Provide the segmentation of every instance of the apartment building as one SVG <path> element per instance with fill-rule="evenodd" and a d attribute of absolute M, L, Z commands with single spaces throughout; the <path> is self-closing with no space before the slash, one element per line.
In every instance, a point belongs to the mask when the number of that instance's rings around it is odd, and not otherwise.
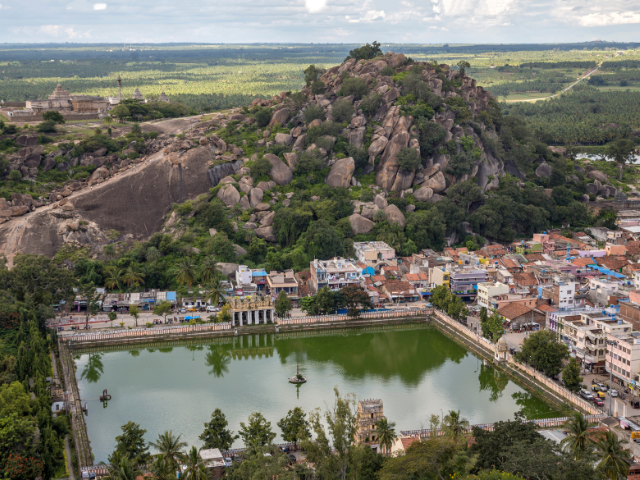
<path fill-rule="evenodd" d="M 350 285 L 358 285 L 362 277 L 362 269 L 357 266 L 354 261 L 347 259 L 337 257 L 327 261 L 317 260 L 310 262 L 310 277 L 312 289 L 316 292 L 327 285 L 333 292 Z"/>
<path fill-rule="evenodd" d="M 266 287 L 267 283 L 267 272 L 263 269 L 252 269 L 244 265 L 239 265 L 236 271 L 236 284 L 239 286 L 253 284 L 255 284 L 258 291 L 262 290 Z"/>
<path fill-rule="evenodd" d="M 542 298 L 550 299 L 555 307 L 562 309 L 573 309 L 581 306 L 582 301 L 581 300 L 577 306 L 575 297 L 577 289 L 579 288 L 579 283 L 572 281 L 561 281 L 553 285 L 542 287 Z"/>
<path fill-rule="evenodd" d="M 585 369 L 590 370 L 595 373 L 602 373 L 604 370 L 606 353 L 607 349 L 606 344 L 606 334 L 593 320 L 603 315 L 599 313 L 582 312 L 579 319 L 569 319 L 565 317 L 560 319 L 558 323 L 558 332 L 560 340 L 566 344 Z"/>
<path fill-rule="evenodd" d="M 491 310 L 493 309 L 491 305 L 493 297 L 508 294 L 510 290 L 509 286 L 500 282 L 485 282 L 477 284 L 477 293 L 478 291 L 477 302 L 478 306 Z"/>
<path fill-rule="evenodd" d="M 448 288 L 450 284 L 450 273 L 445 266 L 439 266 L 437 267 L 432 267 L 429 271 L 429 278 L 431 283 L 436 286 L 440 286 L 444 285 Z"/>
<path fill-rule="evenodd" d="M 281 291 L 285 292 L 290 299 L 297 300 L 298 298 L 298 283 L 295 278 L 293 270 L 287 270 L 284 272 L 271 271 L 267 276 L 267 284 L 270 293 L 274 298 L 278 296 Z"/>
<path fill-rule="evenodd" d="M 396 254 L 394 249 L 384 242 L 378 241 L 372 241 L 370 242 L 357 242 L 353 244 L 353 246 L 357 260 L 367 266 L 374 267 L 381 263 L 393 262 L 396 258 Z"/>
<path fill-rule="evenodd" d="M 609 342 L 606 358 L 606 370 L 611 372 L 614 376 L 623 381 L 625 385 L 634 385 L 640 380 L 639 376 L 640 366 L 640 332 L 633 331 L 628 333 L 619 335 L 606 335 Z"/>
<path fill-rule="evenodd" d="M 463 265 L 462 267 L 452 268 L 450 272 L 451 281 L 450 286 L 451 291 L 460 294 L 476 294 L 476 288 L 478 284 L 486 282 L 487 278 L 487 271 L 474 266 L 468 267 Z"/>

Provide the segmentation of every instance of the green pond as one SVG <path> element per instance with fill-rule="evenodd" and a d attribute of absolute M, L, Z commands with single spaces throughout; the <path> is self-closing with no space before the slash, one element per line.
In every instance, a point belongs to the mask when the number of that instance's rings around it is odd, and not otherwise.
<path fill-rule="evenodd" d="M 426 428 L 431 414 L 441 415 L 456 409 L 472 424 L 485 423 L 513 418 L 515 412 L 520 411 L 529 419 L 559 416 L 555 409 L 511 381 L 498 370 L 484 366 L 480 359 L 434 328 L 425 325 L 358 328 L 312 332 L 246 335 L 234 338 L 212 339 L 195 343 L 156 344 L 134 348 L 130 346 L 79 352 L 75 356 L 81 398 L 88 403 L 87 427 L 96 462 L 105 461 L 113 449 L 122 424 L 132 420 L 147 430 L 146 440 L 155 440 L 158 434 L 166 430 L 181 434 L 186 442 L 200 446 L 199 437 L 214 408 L 220 408 L 224 412 L 234 433 L 251 412 L 260 411 L 271 423 L 274 431 L 280 433 L 276 424 L 292 407 L 299 406 L 307 411 L 332 404 L 334 386 L 343 394 L 354 393 L 358 399 L 379 398 L 383 400 L 385 416 L 397 424 L 397 431 Z M 295 374 L 297 362 L 309 382 L 300 386 L 289 384 L 287 378 Z M 113 397 L 106 407 L 98 400 L 104 388 Z M 283 441 L 279 434 L 275 442 Z"/>

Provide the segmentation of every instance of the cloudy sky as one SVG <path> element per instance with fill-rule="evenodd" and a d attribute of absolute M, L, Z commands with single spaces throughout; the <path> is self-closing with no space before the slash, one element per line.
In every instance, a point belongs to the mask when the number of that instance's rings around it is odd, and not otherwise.
<path fill-rule="evenodd" d="M 32 42 L 184 42 L 238 43 L 259 42 L 334 42 L 343 43 L 367 41 L 421 43 L 547 43 L 597 40 L 640 41 L 640 0 L 223 0 L 102 0 L 98 3 L 82 0 L 0 0 L 0 42 L 15 43 Z"/>

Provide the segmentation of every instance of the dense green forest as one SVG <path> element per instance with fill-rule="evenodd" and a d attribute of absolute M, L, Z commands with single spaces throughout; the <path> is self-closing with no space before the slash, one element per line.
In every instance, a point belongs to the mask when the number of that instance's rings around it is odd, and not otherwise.
<path fill-rule="evenodd" d="M 578 85 L 561 96 L 541 102 L 503 103 L 501 107 L 505 115 L 522 117 L 540 140 L 548 144 L 589 144 L 600 145 L 615 139 L 629 137 L 631 132 L 640 128 L 640 93 L 633 91 L 602 91 L 588 85 Z"/>

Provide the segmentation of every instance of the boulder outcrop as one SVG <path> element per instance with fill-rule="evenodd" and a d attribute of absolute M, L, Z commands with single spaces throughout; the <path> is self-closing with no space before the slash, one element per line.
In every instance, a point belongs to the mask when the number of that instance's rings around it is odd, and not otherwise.
<path fill-rule="evenodd" d="M 272 168 L 269 174 L 273 181 L 278 185 L 285 185 L 291 182 L 293 178 L 293 172 L 280 158 L 275 155 L 267 153 L 263 156 L 272 164 Z"/>
<path fill-rule="evenodd" d="M 340 187 L 343 188 L 347 188 L 351 185 L 351 181 L 355 168 L 355 161 L 351 156 L 346 158 L 340 159 L 332 166 L 330 171 L 326 178 L 325 183 L 334 188 Z"/>

